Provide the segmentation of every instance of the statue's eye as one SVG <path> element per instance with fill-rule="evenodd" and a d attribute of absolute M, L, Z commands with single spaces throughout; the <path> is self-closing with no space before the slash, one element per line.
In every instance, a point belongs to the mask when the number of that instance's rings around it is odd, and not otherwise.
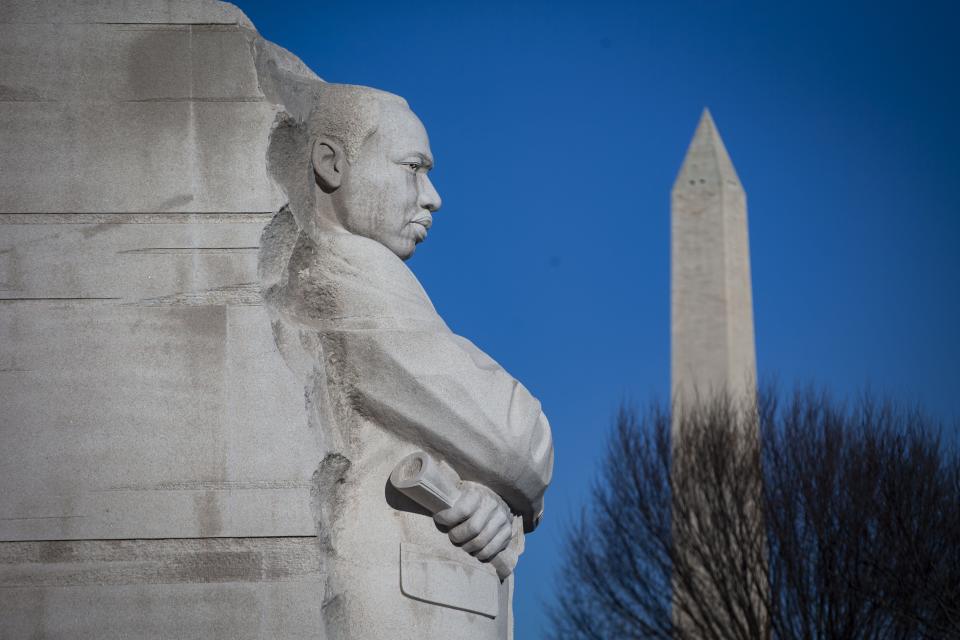
<path fill-rule="evenodd" d="M 419 171 L 423 165 L 418 162 L 409 162 L 405 163 L 402 163 L 406 166 L 412 171 L 415 172 Z"/>

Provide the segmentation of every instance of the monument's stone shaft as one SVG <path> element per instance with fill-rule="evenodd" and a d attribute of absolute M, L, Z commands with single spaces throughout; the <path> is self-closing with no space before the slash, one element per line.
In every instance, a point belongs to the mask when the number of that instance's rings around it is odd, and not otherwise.
<path fill-rule="evenodd" d="M 745 193 L 708 109 L 704 110 L 672 191 L 671 322 L 671 380 L 673 399 L 673 467 L 674 488 L 673 537 L 680 564 L 673 590 L 674 621 L 682 637 L 699 637 L 704 611 L 712 611 L 707 620 L 722 620 L 730 629 L 760 628 L 759 637 L 767 637 L 764 608 L 766 571 L 759 477 L 755 461 L 757 436 L 755 416 L 756 370 L 749 251 Z M 689 481 L 700 466 L 714 464 L 713 439 L 697 429 L 714 427 L 718 436 L 729 426 L 736 426 L 736 440 L 726 441 L 725 460 L 735 460 L 739 482 L 754 478 L 756 482 L 731 487 L 729 479 L 716 480 L 711 486 Z M 725 398 L 733 411 L 726 414 L 736 425 L 714 425 L 703 417 Z M 728 580 L 748 587 L 748 600 L 740 601 L 728 587 Z M 735 550 L 726 546 L 731 535 L 737 536 Z M 741 490 L 745 486 L 752 486 L 748 495 Z M 732 609 L 723 604 L 737 602 Z"/>
<path fill-rule="evenodd" d="M 725 391 L 738 398 L 754 389 L 756 368 L 746 205 L 746 196 L 710 113 L 705 109 L 672 190 L 671 321 L 671 383 L 673 399 L 679 404 Z"/>

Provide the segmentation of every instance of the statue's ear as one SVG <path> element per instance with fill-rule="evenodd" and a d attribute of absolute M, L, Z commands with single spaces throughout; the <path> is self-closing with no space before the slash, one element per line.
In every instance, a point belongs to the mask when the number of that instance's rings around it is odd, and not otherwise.
<path fill-rule="evenodd" d="M 332 139 L 325 137 L 318 137 L 313 144 L 311 157 L 314 172 L 316 177 L 317 183 L 325 193 L 331 193 L 340 187 L 345 163 L 345 155 L 342 146 Z"/>

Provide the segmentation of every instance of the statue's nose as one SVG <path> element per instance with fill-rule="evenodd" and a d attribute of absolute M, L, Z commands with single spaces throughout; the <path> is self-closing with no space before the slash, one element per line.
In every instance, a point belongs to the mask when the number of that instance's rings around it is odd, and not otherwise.
<path fill-rule="evenodd" d="M 441 198 L 429 178 L 426 174 L 422 174 L 418 200 L 418 205 L 422 208 L 426 209 L 432 213 L 440 209 L 442 202 Z"/>

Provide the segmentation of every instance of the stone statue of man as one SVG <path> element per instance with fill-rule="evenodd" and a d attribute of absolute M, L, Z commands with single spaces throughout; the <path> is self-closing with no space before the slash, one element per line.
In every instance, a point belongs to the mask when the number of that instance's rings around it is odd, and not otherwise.
<path fill-rule="evenodd" d="M 325 548 L 327 588 L 323 611 L 328 639 L 461 638 L 475 640 L 512 637 L 511 602 L 512 576 L 502 581 L 489 563 L 506 549 L 521 552 L 524 532 L 532 531 L 541 517 L 544 493 L 551 477 L 553 456 L 550 428 L 537 400 L 515 379 L 469 341 L 452 333 L 405 262 L 425 239 L 442 202 L 428 175 L 433 163 L 426 130 L 401 97 L 365 87 L 329 84 L 320 88 L 316 107 L 304 123 L 282 118 L 273 132 L 269 160 L 273 175 L 286 190 L 290 203 L 264 231 L 260 261 L 265 298 L 273 316 L 274 335 L 288 365 L 302 377 L 311 421 L 325 455 L 315 475 L 315 507 L 320 539 Z M 449 465 L 464 481 L 455 505 L 433 515 L 395 490 L 387 480 L 401 458 L 420 449 Z"/>

